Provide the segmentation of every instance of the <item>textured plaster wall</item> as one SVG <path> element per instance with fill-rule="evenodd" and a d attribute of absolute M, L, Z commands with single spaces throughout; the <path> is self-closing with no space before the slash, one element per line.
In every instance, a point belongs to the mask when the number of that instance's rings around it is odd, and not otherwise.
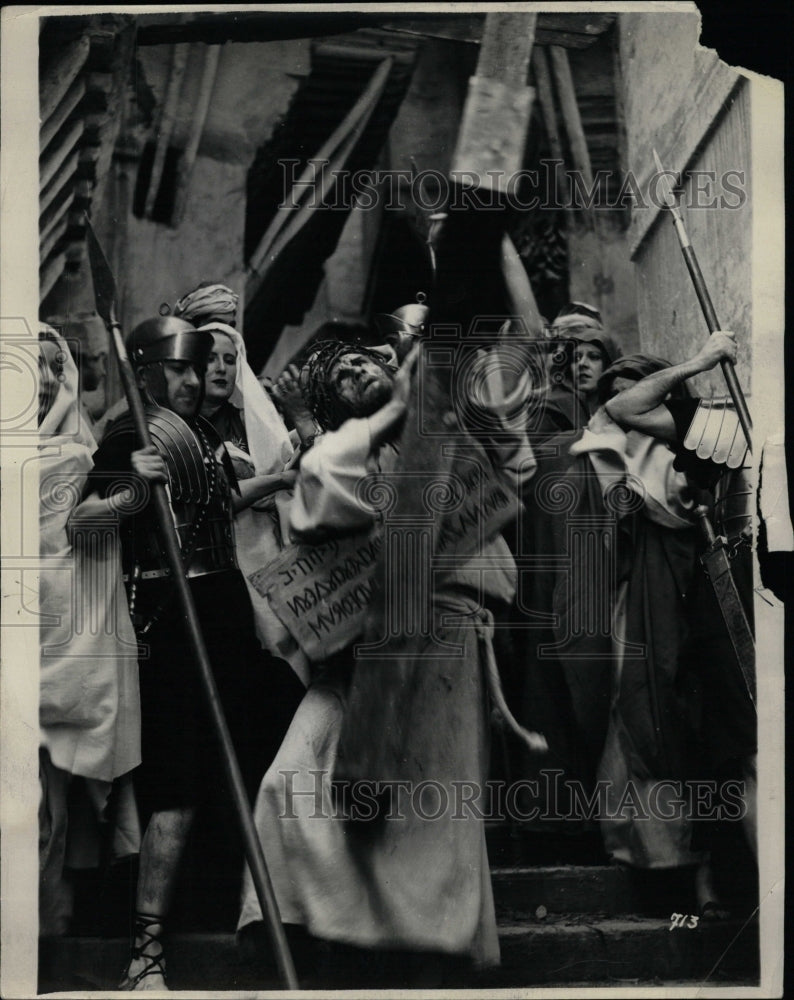
<path fill-rule="evenodd" d="M 715 52 L 698 47 L 699 17 L 696 13 L 635 14 L 621 15 L 619 30 L 629 168 L 647 196 L 646 182 L 653 171 L 652 148 L 658 149 L 666 169 L 703 171 L 700 181 L 689 180 L 684 189 L 682 214 L 722 326 L 736 331 L 741 342 L 737 370 L 745 392 L 751 388 L 752 294 L 752 176 L 749 91 L 739 74 L 722 64 Z M 708 332 L 668 214 L 639 206 L 632 214 L 640 348 L 678 363 L 698 351 Z M 726 393 L 720 370 L 698 377 L 691 386 L 699 393 Z M 743 193 L 733 196 L 722 180 L 728 170 L 740 172 L 732 181 Z M 703 195 L 694 195 L 694 185 L 699 183 Z"/>
<path fill-rule="evenodd" d="M 125 325 L 129 327 L 156 313 L 162 302 L 172 303 L 202 280 L 218 280 L 243 293 L 243 243 L 247 172 L 257 148 L 266 140 L 286 112 L 294 92 L 309 69 L 309 41 L 289 40 L 266 43 L 226 44 L 222 50 L 211 103 L 192 175 L 184 218 L 178 228 L 133 217 L 131 205 L 135 168 L 121 167 L 128 174 L 122 199 L 107 199 L 105 213 L 123 217 L 119 238 L 123 241 L 124 252 L 118 256 L 123 287 Z M 172 142 L 184 146 L 191 110 L 197 96 L 203 46 L 192 45 Z M 140 62 L 150 87 L 161 104 L 164 97 L 171 54 L 170 45 L 140 49 Z"/>

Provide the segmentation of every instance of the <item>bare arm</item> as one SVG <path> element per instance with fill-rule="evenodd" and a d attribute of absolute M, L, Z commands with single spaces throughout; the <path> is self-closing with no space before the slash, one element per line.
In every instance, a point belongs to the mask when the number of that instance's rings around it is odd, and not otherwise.
<path fill-rule="evenodd" d="M 282 489 L 291 489 L 297 476 L 297 470 L 286 470 L 279 473 L 252 477 L 238 481 L 240 495 L 233 494 L 232 502 L 234 514 L 244 509 Z"/>
<path fill-rule="evenodd" d="M 70 531 L 82 522 L 111 515 L 121 518 L 127 517 L 137 509 L 136 492 L 129 486 L 102 499 L 97 492 L 93 492 L 82 501 L 72 512 L 69 518 L 68 527 Z M 133 472 L 142 479 L 150 483 L 159 482 L 163 483 L 167 482 L 166 464 L 154 445 L 147 448 L 137 450 L 131 454 L 131 464 Z"/>
<path fill-rule="evenodd" d="M 622 428 L 640 431 L 658 439 L 673 442 L 676 437 L 674 421 L 663 401 L 676 386 L 695 375 L 710 370 L 723 360 L 735 361 L 737 350 L 735 335 L 729 331 L 715 331 L 697 354 L 692 358 L 682 363 L 652 374 L 619 393 L 604 405 L 608 414 Z"/>

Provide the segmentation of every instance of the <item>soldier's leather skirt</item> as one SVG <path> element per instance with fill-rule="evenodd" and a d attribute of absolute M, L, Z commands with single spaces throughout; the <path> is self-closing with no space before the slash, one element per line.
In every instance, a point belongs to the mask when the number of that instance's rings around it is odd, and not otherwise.
<path fill-rule="evenodd" d="M 200 804 L 206 797 L 226 794 L 220 753 L 205 704 L 205 697 L 178 604 L 173 596 L 144 638 L 149 653 L 140 659 L 143 763 L 135 773 L 136 792 L 143 817 L 154 811 Z M 253 796 L 279 745 L 303 693 L 302 685 L 287 663 L 263 651 L 255 636 L 252 608 L 244 579 L 236 569 L 190 579 L 190 585 L 218 689 L 249 795 Z M 167 579 L 141 582 L 138 594 L 138 608 L 145 619 L 172 590 L 172 586 Z"/>

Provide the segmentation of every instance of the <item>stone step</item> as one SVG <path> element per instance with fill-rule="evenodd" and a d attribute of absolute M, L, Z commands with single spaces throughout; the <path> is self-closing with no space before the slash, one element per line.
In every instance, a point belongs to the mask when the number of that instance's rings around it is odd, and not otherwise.
<path fill-rule="evenodd" d="M 694 869 L 633 870 L 619 865 L 597 866 L 593 865 L 503 866 L 491 868 L 492 881 L 497 917 L 501 920 L 526 917 L 534 918 L 539 907 L 544 907 L 547 913 L 572 913 L 614 916 L 625 914 L 663 918 L 674 912 L 691 913 L 695 911 L 694 884 Z"/>
<path fill-rule="evenodd" d="M 545 867 L 508 866 L 492 868 L 491 873 L 497 920 L 521 917 L 534 918 L 539 907 L 544 907 L 547 913 L 601 913 L 611 915 L 635 912 L 636 901 L 629 873 L 623 868 L 604 866 L 570 866 Z"/>
<path fill-rule="evenodd" d="M 502 966 L 473 975 L 463 985 L 481 988 L 581 983 L 612 983 L 620 985 L 670 981 L 720 985 L 733 982 L 751 986 L 758 977 L 758 924 L 735 921 L 700 923 L 696 928 L 670 930 L 669 920 L 626 917 L 588 920 L 586 916 L 557 914 L 541 922 L 516 922 L 499 925 Z M 276 990 L 280 985 L 275 972 L 253 967 L 242 959 L 233 934 L 175 934 L 168 941 L 168 971 L 171 990 Z M 65 938 L 40 942 L 40 993 L 61 990 L 111 990 L 117 983 L 128 954 L 128 942 L 124 939 Z M 322 989 L 326 984 L 316 966 L 308 964 L 295 957 L 303 989 Z"/>
<path fill-rule="evenodd" d="M 749 984 L 758 983 L 758 922 L 733 920 L 701 922 L 693 929 L 670 929 L 670 921 L 655 918 L 629 917 L 589 920 L 580 914 L 548 919 L 541 924 L 524 922 L 501 925 L 499 931 L 503 965 L 482 975 L 484 984 L 501 987 L 580 982 L 631 985 L 650 980 L 658 983 L 679 980 L 696 982 L 702 985 Z"/>

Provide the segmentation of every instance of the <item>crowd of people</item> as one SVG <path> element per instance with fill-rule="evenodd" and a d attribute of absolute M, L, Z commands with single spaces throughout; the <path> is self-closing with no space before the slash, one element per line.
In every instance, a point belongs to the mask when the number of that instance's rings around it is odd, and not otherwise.
<path fill-rule="evenodd" d="M 41 545 L 49 567 L 41 579 L 41 628 L 40 933 L 66 934 L 70 926 L 70 868 L 139 853 L 131 954 L 120 989 L 166 988 L 165 935 L 180 867 L 198 814 L 214 808 L 228 873 L 242 893 L 237 931 L 249 939 L 264 920 L 227 800 L 222 765 L 150 499 L 152 483 L 166 484 L 183 563 L 284 925 L 315 940 L 377 952 L 486 967 L 500 961 L 485 837 L 493 730 L 500 732 L 511 759 L 508 821 L 531 830 L 599 830 L 605 859 L 637 869 L 691 869 L 701 915 L 723 915 L 710 860 L 722 826 L 740 821 L 750 853 L 756 852 L 754 667 L 725 625 L 722 606 L 701 563 L 704 515 L 726 540 L 736 595 L 751 629 L 752 544 L 746 446 L 731 407 L 691 396 L 686 380 L 737 356 L 734 334 L 717 331 L 694 357 L 678 364 L 644 354 L 623 355 L 595 307 L 571 302 L 542 332 L 508 321 L 464 356 L 466 376 L 433 374 L 427 358 L 431 327 L 423 304 L 397 310 L 381 324 L 383 343 L 311 342 L 277 380 L 261 380 L 249 366 L 231 289 L 209 282 L 180 298 L 173 311 L 133 328 L 126 339 L 154 444 L 141 449 L 123 399 L 97 423 L 81 406 L 81 390 L 96 388 L 97 355 L 72 350 L 79 329 L 55 318 L 40 331 Z M 279 615 L 261 572 L 295 546 L 323 546 L 383 531 L 390 514 L 362 484 L 390 487 L 401 512 L 416 510 L 443 461 L 446 486 L 460 481 L 463 456 L 476 457 L 483 481 L 511 502 L 496 519 L 484 492 L 473 492 L 472 529 L 430 575 L 426 619 L 390 636 L 381 658 L 359 657 L 355 645 L 388 617 L 376 596 L 357 633 L 317 656 Z M 343 785 L 367 780 L 369 809 L 353 814 Z M 429 560 L 438 552 L 438 526 L 430 531 Z M 442 434 L 422 434 L 421 414 Z M 456 457 L 447 458 L 446 439 L 457 441 Z"/>

